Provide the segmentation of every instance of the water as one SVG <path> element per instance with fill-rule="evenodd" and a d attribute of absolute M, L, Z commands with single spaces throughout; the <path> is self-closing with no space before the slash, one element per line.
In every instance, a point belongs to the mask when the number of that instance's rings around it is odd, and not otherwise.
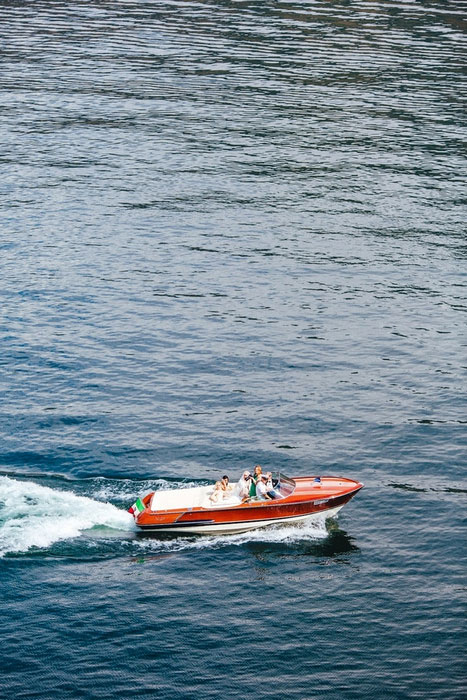
<path fill-rule="evenodd" d="M 289 2 L 42 2 L 0 2 L 1 65 L 0 76 L 0 559 L 2 627 L 0 694 L 20 698 L 182 698 L 352 699 L 461 698 L 464 690 L 466 453 L 465 14 L 462 2 Z M 293 475 L 336 474 L 362 480 L 366 486 L 335 520 L 222 537 L 154 537 L 138 534 L 125 508 L 148 490 L 208 483 L 226 471 L 232 478 L 257 462 Z"/>

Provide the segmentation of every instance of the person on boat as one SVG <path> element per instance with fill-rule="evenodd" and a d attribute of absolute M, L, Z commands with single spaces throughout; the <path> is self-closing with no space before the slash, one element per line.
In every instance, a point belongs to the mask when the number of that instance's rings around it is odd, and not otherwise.
<path fill-rule="evenodd" d="M 232 487 L 229 483 L 229 477 L 226 475 L 224 475 L 221 480 L 217 481 L 214 487 L 213 491 L 209 497 L 209 500 L 213 503 L 217 503 L 230 496 L 231 495 Z"/>
<path fill-rule="evenodd" d="M 267 471 L 266 476 L 266 483 L 267 493 L 269 497 L 273 499 L 280 498 L 281 496 L 274 488 L 273 482 L 272 479 L 272 473 Z"/>
<path fill-rule="evenodd" d="M 221 480 L 223 484 L 222 489 L 225 493 L 229 494 L 233 490 L 233 486 L 229 481 L 229 477 L 226 475 L 224 475 Z"/>
<path fill-rule="evenodd" d="M 236 491 L 238 496 L 242 502 L 246 501 L 249 497 L 250 485 L 251 479 L 251 475 L 249 471 L 244 471 L 242 475 L 237 483 L 236 487 Z"/>
<path fill-rule="evenodd" d="M 256 484 L 256 495 L 257 499 L 262 501 L 265 500 L 272 500 L 272 497 L 268 493 L 267 484 L 266 486 L 267 479 L 266 475 L 261 474 Z"/>
<path fill-rule="evenodd" d="M 221 481 L 217 481 L 214 486 L 214 488 L 212 492 L 209 496 L 209 500 L 214 504 L 214 503 L 218 503 L 223 497 L 222 483 Z"/>
<path fill-rule="evenodd" d="M 254 472 L 251 478 L 251 481 L 249 494 L 250 498 L 252 498 L 256 496 L 256 487 L 258 480 L 259 480 L 262 473 L 262 468 L 259 464 L 254 467 Z"/>

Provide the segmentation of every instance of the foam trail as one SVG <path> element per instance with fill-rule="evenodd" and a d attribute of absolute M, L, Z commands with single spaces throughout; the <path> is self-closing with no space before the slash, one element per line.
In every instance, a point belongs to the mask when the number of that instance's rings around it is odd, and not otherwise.
<path fill-rule="evenodd" d="M 109 503 L 102 503 L 87 497 L 79 496 L 69 492 L 42 486 L 30 481 L 19 481 L 3 475 L 0 479 L 0 558 L 7 553 L 28 551 L 32 547 L 45 548 L 60 540 L 76 537 L 86 530 L 98 525 L 105 526 L 120 530 L 134 530 L 133 516 Z"/>
<path fill-rule="evenodd" d="M 195 536 L 187 537 L 182 536 L 169 540 L 161 540 L 150 538 L 141 539 L 133 543 L 134 547 L 147 552 L 158 551 L 179 552 L 189 550 L 219 549 L 228 546 L 240 546 L 253 543 L 266 544 L 284 544 L 292 546 L 305 541 L 321 541 L 329 536 L 329 532 L 326 526 L 326 515 L 320 515 L 311 522 L 295 525 L 272 525 L 264 528 L 260 528 L 243 533 L 224 535 Z"/>

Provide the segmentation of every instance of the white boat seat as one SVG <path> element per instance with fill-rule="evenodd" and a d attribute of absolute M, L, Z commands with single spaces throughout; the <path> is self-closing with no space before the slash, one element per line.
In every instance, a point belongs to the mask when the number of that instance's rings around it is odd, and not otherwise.
<path fill-rule="evenodd" d="M 227 506 L 239 505 L 241 501 L 240 498 L 233 493 L 228 498 L 214 504 L 209 498 L 214 489 L 213 485 L 206 486 L 173 490 L 163 490 L 154 492 L 150 505 L 151 510 L 156 511 L 176 509 L 200 507 L 209 508 L 221 508 Z"/>
<path fill-rule="evenodd" d="M 241 498 L 233 492 L 226 498 L 218 502 L 212 502 L 209 497 L 214 492 L 214 485 L 204 486 L 184 489 L 170 490 L 163 490 L 154 492 L 150 504 L 150 509 L 154 511 L 162 511 L 174 509 L 186 509 L 198 507 L 209 508 L 221 508 L 235 506 L 241 504 Z"/>

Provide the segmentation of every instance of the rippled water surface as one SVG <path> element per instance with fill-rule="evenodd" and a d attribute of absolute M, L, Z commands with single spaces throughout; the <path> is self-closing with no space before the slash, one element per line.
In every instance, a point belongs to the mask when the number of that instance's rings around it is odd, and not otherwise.
<path fill-rule="evenodd" d="M 117 1 L 29 2 L 0 0 L 0 602 L 3 615 L 0 689 L 14 698 L 105 698 L 325 700 L 462 698 L 465 687 L 465 602 L 466 410 L 465 59 L 467 18 L 462 1 L 373 2 L 369 0 L 196 2 Z M 148 490 L 208 483 L 226 471 L 233 478 L 257 462 L 293 475 L 336 474 L 362 480 L 366 487 L 335 520 L 224 537 L 152 537 L 139 534 L 125 508 Z"/>

